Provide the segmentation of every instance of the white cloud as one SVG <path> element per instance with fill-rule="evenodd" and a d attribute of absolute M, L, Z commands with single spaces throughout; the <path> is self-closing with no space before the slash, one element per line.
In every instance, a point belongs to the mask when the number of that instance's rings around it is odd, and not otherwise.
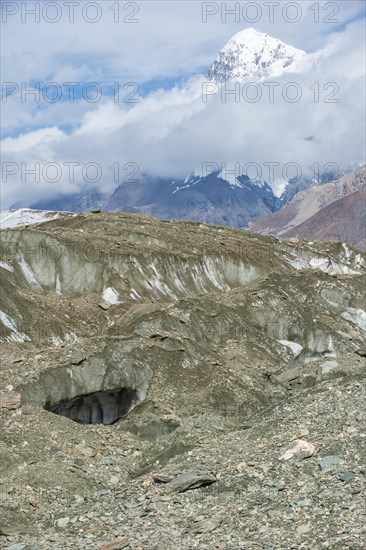
<path fill-rule="evenodd" d="M 62 139 L 66 138 L 65 134 L 56 127 L 51 128 L 45 128 L 25 134 L 21 134 L 18 138 L 5 138 L 2 142 L 2 150 L 3 154 L 21 153 L 22 154 L 37 154 L 37 156 L 44 157 L 48 156 L 53 146 Z"/>
<path fill-rule="evenodd" d="M 279 94 L 274 103 L 269 103 L 263 87 L 263 99 L 257 103 L 227 101 L 223 104 L 219 94 L 202 101 L 202 76 L 191 77 L 184 86 L 153 92 L 136 104 L 116 103 L 106 97 L 96 104 L 79 101 L 43 105 L 41 109 L 27 102 L 19 105 L 15 96 L 7 100 L 7 129 L 23 128 L 21 136 L 3 139 L 3 160 L 17 163 L 58 162 L 62 168 L 66 162 L 77 162 L 81 165 L 75 168 L 75 181 L 70 182 L 69 171 L 64 169 L 59 182 L 34 183 L 30 177 L 24 185 L 18 172 L 2 185 L 3 206 L 8 206 L 21 198 L 28 201 L 37 200 L 56 191 L 75 191 L 93 185 L 83 177 L 81 166 L 94 161 L 100 164 L 103 173 L 98 185 L 103 191 L 110 191 L 116 186 L 110 166 L 118 162 L 122 168 L 128 162 L 137 163 L 141 171 L 165 177 L 184 178 L 192 169 L 201 167 L 202 162 L 255 162 L 262 166 L 267 162 L 279 162 L 282 168 L 287 162 L 295 162 L 307 169 L 315 163 L 336 162 L 342 166 L 352 162 L 364 162 L 364 21 L 355 21 L 342 30 L 336 30 L 337 25 L 315 24 L 310 21 L 311 11 L 307 10 L 301 25 L 279 22 L 271 24 L 259 23 L 257 28 L 307 51 L 325 47 L 324 58 L 318 72 L 277 79 Z M 247 25 L 232 23 L 224 24 L 214 19 L 205 25 L 201 21 L 201 3 L 174 2 L 176 12 L 168 3 L 143 3 L 139 25 L 120 26 L 105 22 L 97 25 L 55 25 L 51 33 L 50 26 L 39 24 L 31 41 L 32 25 L 24 27 L 24 39 L 20 46 L 11 35 L 6 61 L 15 63 L 9 70 L 12 77 L 59 79 L 88 79 L 103 83 L 116 74 L 130 79 L 132 75 L 145 80 L 191 73 L 209 65 L 229 37 Z M 304 92 L 301 101 L 293 104 L 283 101 L 280 92 L 289 80 L 295 80 Z M 356 16 L 360 2 L 341 2 L 344 20 Z M 338 83 L 337 103 L 322 102 L 332 89 L 323 90 L 324 84 L 333 82 Z M 319 81 L 321 102 L 314 103 L 314 92 L 308 88 Z M 62 129 L 65 124 L 74 127 L 69 135 Z M 9 35 L 16 31 L 12 22 L 7 31 Z M 22 51 L 29 37 L 28 52 Z M 276 181 L 282 181 L 281 173 L 276 173 Z M 25 133 L 24 127 L 37 129 Z"/>
<path fill-rule="evenodd" d="M 27 15 L 25 24 L 21 22 L 21 10 L 9 18 L 3 29 L 4 43 L 2 65 L 6 80 L 15 81 L 44 80 L 62 76 L 67 67 L 71 78 L 78 76 L 79 71 L 89 74 L 94 74 L 94 78 L 111 80 L 116 75 L 118 79 L 135 80 L 139 83 L 156 78 L 167 78 L 187 74 L 193 74 L 210 65 L 217 52 L 232 35 L 246 27 L 255 26 L 259 31 L 267 33 L 306 51 L 315 51 L 321 47 L 327 34 L 357 16 L 364 15 L 364 4 L 357 0 L 348 0 L 344 2 L 329 2 L 322 0 L 316 3 L 319 7 L 319 22 L 315 22 L 316 16 L 313 0 L 301 0 L 291 4 L 298 4 L 301 16 L 298 22 L 290 23 L 287 19 L 294 16 L 287 0 L 281 0 L 275 10 L 273 23 L 265 4 L 257 2 L 262 14 L 256 23 L 254 10 L 245 10 L 248 2 L 225 2 L 227 11 L 236 4 L 241 7 L 239 17 L 228 14 L 224 23 L 225 12 L 220 2 L 212 2 L 219 8 L 217 13 L 208 17 L 205 24 L 202 19 L 203 2 L 179 0 L 172 2 L 150 0 L 134 2 L 139 6 L 139 11 L 134 17 L 139 23 L 122 22 L 131 11 L 124 9 L 126 2 L 120 2 L 120 22 L 114 24 L 112 7 L 115 3 L 104 0 L 100 2 L 102 18 L 95 24 L 86 22 L 82 16 L 82 2 L 75 10 L 75 21 L 71 24 L 68 19 L 68 9 L 59 1 L 62 17 L 57 23 L 47 23 L 42 16 L 39 23 L 34 22 L 34 17 Z M 335 13 L 333 5 L 340 11 Z"/>

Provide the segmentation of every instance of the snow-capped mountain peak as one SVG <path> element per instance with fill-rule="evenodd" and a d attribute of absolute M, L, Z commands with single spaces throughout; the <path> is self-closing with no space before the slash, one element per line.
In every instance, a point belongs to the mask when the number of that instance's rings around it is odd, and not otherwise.
<path fill-rule="evenodd" d="M 264 180 L 251 180 L 247 175 L 240 174 L 240 170 L 236 172 L 235 169 L 230 169 L 223 165 L 220 169 L 214 171 L 206 174 L 202 169 L 198 170 L 196 169 L 187 176 L 184 181 L 176 185 L 174 181 L 172 183 L 174 187 L 172 193 L 173 195 L 186 189 L 199 186 L 210 182 L 210 185 L 226 185 L 232 189 L 236 188 L 253 191 L 257 188 L 262 188 L 264 193 L 273 193 L 269 185 Z"/>
<path fill-rule="evenodd" d="M 217 177 L 221 179 L 227 183 L 232 187 L 236 187 L 243 188 L 243 186 L 240 182 L 234 172 L 227 172 L 226 170 L 222 170 L 218 175 Z"/>
<path fill-rule="evenodd" d="M 309 57 L 305 51 L 298 49 L 266 34 L 259 32 L 253 28 L 248 28 L 234 35 L 219 53 L 216 59 L 209 70 L 208 75 L 211 80 L 215 80 L 221 82 L 240 79 L 247 77 L 255 79 L 262 79 L 279 76 L 286 72 L 300 72 L 309 64 Z"/>

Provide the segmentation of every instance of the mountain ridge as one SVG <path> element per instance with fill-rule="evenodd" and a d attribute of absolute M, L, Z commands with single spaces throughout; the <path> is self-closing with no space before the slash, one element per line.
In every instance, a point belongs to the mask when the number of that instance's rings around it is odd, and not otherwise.
<path fill-rule="evenodd" d="M 70 195 L 58 196 L 30 204 L 31 208 L 50 210 L 83 211 L 99 208 L 106 211 L 140 212 L 160 217 L 164 219 L 178 219 L 245 227 L 284 208 L 297 192 L 303 190 L 308 194 L 308 189 L 313 187 L 314 181 L 305 177 L 296 182 L 288 182 L 279 200 L 266 181 L 256 182 L 241 176 L 227 175 L 223 172 L 212 172 L 204 177 L 195 171 L 184 180 L 175 177 L 167 178 L 143 174 L 138 184 L 121 183 L 109 194 L 103 194 L 97 190 Z M 220 51 L 209 71 L 209 78 L 224 82 L 233 79 L 253 78 L 261 80 L 282 74 L 309 71 L 322 52 L 309 54 L 253 28 L 247 28 L 234 35 Z M 325 173 L 319 175 L 316 185 L 319 186 L 337 176 Z M 284 226 L 281 230 L 285 231 L 290 228 Z M 313 196 L 310 189 L 309 197 Z"/>
<path fill-rule="evenodd" d="M 364 193 L 366 189 L 366 165 L 351 173 L 347 174 L 336 180 L 325 184 L 300 191 L 282 208 L 250 225 L 250 230 L 264 234 L 284 238 L 294 237 L 305 238 L 322 238 L 321 234 L 325 238 L 348 241 L 362 246 L 364 239 L 362 235 L 362 226 L 366 226 L 366 205 L 364 201 L 365 197 Z M 335 222 L 334 218 L 335 212 L 340 213 L 339 205 L 343 204 L 342 228 L 335 229 Z M 353 220 L 352 231 L 344 220 Z M 360 205 L 356 200 L 355 193 L 360 201 Z M 351 195 L 354 199 L 345 200 Z M 322 228 L 318 228 L 320 223 L 324 224 Z M 340 204 L 331 208 L 336 202 Z M 313 222 L 314 228 L 310 228 Z"/>

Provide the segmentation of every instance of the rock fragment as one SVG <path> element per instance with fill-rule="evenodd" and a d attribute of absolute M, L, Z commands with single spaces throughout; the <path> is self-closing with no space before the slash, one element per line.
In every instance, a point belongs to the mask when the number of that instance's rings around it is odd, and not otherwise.
<path fill-rule="evenodd" d="M 125 539 L 120 539 L 118 540 L 112 541 L 103 545 L 99 547 L 99 550 L 121 550 L 129 546 L 129 542 Z"/>
<path fill-rule="evenodd" d="M 11 393 L 0 397 L 1 408 L 2 408 L 6 410 L 15 410 L 21 407 L 21 396 L 19 393 L 13 392 Z"/>
<path fill-rule="evenodd" d="M 296 435 L 293 439 L 293 440 L 297 440 L 309 435 L 309 431 L 308 428 L 304 427 L 302 428 L 300 428 Z"/>
<path fill-rule="evenodd" d="M 286 370 L 280 374 L 275 376 L 275 379 L 279 382 L 283 383 L 287 383 L 297 379 L 299 378 L 299 369 L 297 368 L 291 368 Z"/>
<path fill-rule="evenodd" d="M 26 545 L 22 543 L 18 543 L 10 546 L 4 547 L 3 546 L 2 550 L 22 550 L 26 549 Z"/>
<path fill-rule="evenodd" d="M 111 304 L 107 302 L 103 301 L 104 302 L 100 302 L 98 305 L 101 309 L 107 311 L 111 308 Z"/>
<path fill-rule="evenodd" d="M 70 518 L 68 517 L 62 517 L 64 518 L 59 518 L 56 522 L 56 523 L 58 527 L 63 529 L 67 527 L 70 521 Z"/>
<path fill-rule="evenodd" d="M 311 530 L 311 528 L 310 524 L 301 524 L 303 525 L 299 525 L 296 529 L 296 533 L 301 535 L 307 533 Z"/>
<path fill-rule="evenodd" d="M 160 474 L 162 475 L 157 475 L 153 476 L 153 481 L 156 483 L 167 483 L 171 482 L 174 478 L 171 476 L 164 475 Z"/>
<path fill-rule="evenodd" d="M 70 358 L 70 363 L 73 365 L 79 365 L 86 360 L 86 356 L 84 355 L 75 355 Z"/>
<path fill-rule="evenodd" d="M 327 456 L 321 459 L 319 465 L 320 463 L 320 468 L 325 472 L 333 470 L 338 468 L 341 467 L 344 461 L 340 458 L 336 456 L 330 455 L 332 456 Z"/>
<path fill-rule="evenodd" d="M 330 360 L 323 362 L 321 365 L 321 374 L 325 374 L 329 373 L 333 369 L 338 367 L 338 362 L 334 360 Z"/>
<path fill-rule="evenodd" d="M 284 454 L 280 456 L 279 460 L 288 460 L 292 458 L 297 455 L 300 455 L 299 458 L 307 458 L 312 456 L 316 451 L 316 449 L 314 445 L 304 440 L 299 439 L 293 441 L 292 445 L 286 450 Z"/>
<path fill-rule="evenodd" d="M 0 535 L 7 536 L 12 536 L 18 534 L 25 534 L 27 531 L 28 530 L 24 527 L 22 527 L 0 526 Z"/>
<path fill-rule="evenodd" d="M 339 478 L 341 481 L 346 482 L 350 481 L 355 478 L 355 473 L 351 471 L 347 471 L 349 472 L 345 472 L 340 475 Z"/>
<path fill-rule="evenodd" d="M 202 521 L 195 522 L 195 525 L 189 530 L 188 531 L 195 535 L 209 533 L 213 531 L 218 527 L 220 526 L 224 519 L 223 517 L 220 517 L 212 519 L 206 521 L 202 520 Z"/>
<path fill-rule="evenodd" d="M 94 457 L 96 455 L 96 451 L 92 448 L 82 443 L 77 445 L 76 444 L 75 449 L 76 451 L 81 454 L 85 457 L 90 458 Z"/>
<path fill-rule="evenodd" d="M 192 471 L 179 475 L 174 481 L 170 482 L 169 487 L 171 491 L 182 492 L 194 489 L 213 484 L 217 481 L 217 478 L 212 475 L 207 473 L 199 472 Z"/>

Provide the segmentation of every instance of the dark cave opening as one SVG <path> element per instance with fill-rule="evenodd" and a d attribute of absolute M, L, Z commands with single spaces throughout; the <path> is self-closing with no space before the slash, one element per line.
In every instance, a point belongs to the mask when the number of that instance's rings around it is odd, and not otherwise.
<path fill-rule="evenodd" d="M 100 424 L 109 425 L 113 424 L 122 417 L 126 415 L 132 407 L 136 399 L 136 390 L 131 388 L 123 388 L 114 390 L 100 391 L 79 395 L 72 398 L 63 400 L 56 403 L 46 403 L 43 408 L 48 411 L 59 415 L 67 417 L 75 422 L 87 424 Z"/>

